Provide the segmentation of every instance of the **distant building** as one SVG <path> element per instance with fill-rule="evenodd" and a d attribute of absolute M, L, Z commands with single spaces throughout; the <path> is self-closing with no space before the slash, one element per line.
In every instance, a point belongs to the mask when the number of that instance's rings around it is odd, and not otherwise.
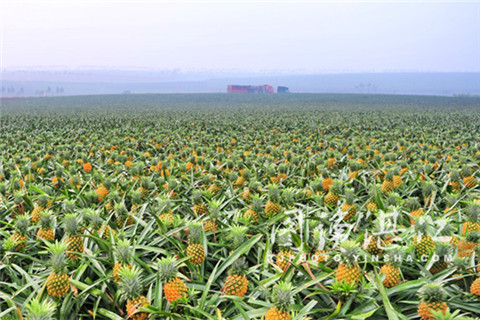
<path fill-rule="evenodd" d="M 277 93 L 289 93 L 289 88 L 284 86 L 278 86 L 277 89 Z"/>
<path fill-rule="evenodd" d="M 227 88 L 227 93 L 274 93 L 274 87 L 270 85 L 266 84 L 264 85 L 257 86 L 247 85 L 228 85 Z"/>

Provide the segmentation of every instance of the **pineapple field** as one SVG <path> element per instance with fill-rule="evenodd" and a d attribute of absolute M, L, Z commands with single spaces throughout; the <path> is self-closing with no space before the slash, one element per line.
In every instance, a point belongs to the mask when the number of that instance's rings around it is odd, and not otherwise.
<path fill-rule="evenodd" d="M 372 95 L 286 94 L 269 95 L 239 94 L 151 94 L 17 99 L 0 102 L 0 319 L 213 319 L 217 320 L 398 319 L 479 319 L 480 305 L 480 97 L 447 97 Z"/>

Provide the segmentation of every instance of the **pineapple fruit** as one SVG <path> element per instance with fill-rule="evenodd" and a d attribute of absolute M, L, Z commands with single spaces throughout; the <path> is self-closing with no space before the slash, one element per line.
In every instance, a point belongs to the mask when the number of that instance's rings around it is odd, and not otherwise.
<path fill-rule="evenodd" d="M 273 306 L 269 309 L 265 315 L 265 320 L 291 320 L 290 309 L 294 302 L 292 291 L 293 287 L 290 283 L 282 281 L 275 285 L 272 292 L 272 300 Z"/>
<path fill-rule="evenodd" d="M 66 272 L 66 256 L 65 252 L 67 248 L 67 244 L 62 242 L 57 241 L 53 244 L 47 243 L 48 249 L 51 255 L 50 258 L 49 263 L 51 270 L 51 272 L 47 279 L 46 284 L 48 294 L 54 297 L 60 297 L 66 295 L 70 287 L 70 283 L 69 278 Z"/>
<path fill-rule="evenodd" d="M 188 238 L 188 244 L 186 252 L 187 256 L 190 256 L 190 262 L 197 264 L 201 264 L 205 259 L 205 249 L 202 244 L 203 232 L 203 226 L 198 223 L 190 223 L 188 229 L 189 233 Z"/>
<path fill-rule="evenodd" d="M 269 218 L 281 212 L 280 197 L 280 193 L 278 188 L 275 184 L 269 187 L 268 196 L 270 197 L 265 206 L 265 215 L 268 219 Z"/>
<path fill-rule="evenodd" d="M 164 283 L 163 288 L 166 299 L 171 303 L 176 302 L 181 299 L 187 298 L 188 294 L 188 289 L 184 282 L 177 276 L 178 270 L 177 265 L 177 261 L 173 258 L 167 257 L 159 260 L 158 265 L 158 270 L 160 279 Z"/>
<path fill-rule="evenodd" d="M 127 300 L 126 307 L 127 316 L 135 320 L 142 320 L 146 319 L 149 315 L 149 313 L 139 311 L 139 307 L 140 308 L 148 307 L 150 304 L 149 300 L 142 294 L 143 286 L 143 280 L 141 274 L 141 270 L 135 266 L 131 268 L 122 268 L 120 272 L 120 276 L 121 280 L 119 284 L 122 297 Z"/>
<path fill-rule="evenodd" d="M 112 276 L 113 274 L 114 281 L 119 282 L 120 280 L 120 271 L 125 268 L 131 269 L 132 265 L 131 263 L 133 255 L 133 247 L 132 249 L 128 240 L 119 240 L 116 245 L 114 249 L 114 254 L 116 259 L 116 263 L 114 265 L 113 271 Z"/>
<path fill-rule="evenodd" d="M 42 212 L 40 220 L 40 227 L 37 232 L 37 240 L 53 241 L 54 239 L 54 229 L 53 231 L 54 222 L 52 214 L 50 211 L 44 211 L 46 212 Z"/>
<path fill-rule="evenodd" d="M 341 244 L 340 249 L 341 261 L 336 271 L 336 280 L 340 283 L 344 281 L 349 284 L 358 284 L 361 278 L 361 271 L 357 261 L 356 262 L 355 258 L 361 255 L 361 250 L 359 246 L 353 241 L 346 241 Z"/>
<path fill-rule="evenodd" d="M 440 285 L 431 283 L 423 286 L 419 291 L 418 295 L 421 301 L 418 307 L 418 313 L 422 320 L 435 320 L 434 316 L 432 315 L 432 311 L 440 311 L 444 314 L 446 313 L 448 306 L 444 301 L 446 298 L 446 294 L 445 290 Z"/>
<path fill-rule="evenodd" d="M 65 242 L 67 243 L 66 254 L 68 258 L 74 259 L 79 257 L 79 254 L 83 253 L 84 247 L 83 239 L 79 232 L 79 223 L 78 219 L 75 214 L 66 214 L 63 221 L 65 231 L 66 235 Z"/>
<path fill-rule="evenodd" d="M 27 216 L 18 216 L 15 221 L 15 232 L 10 236 L 10 240 L 14 247 L 16 251 L 20 251 L 25 248 L 27 240 L 27 234 L 29 226 L 29 220 Z"/>

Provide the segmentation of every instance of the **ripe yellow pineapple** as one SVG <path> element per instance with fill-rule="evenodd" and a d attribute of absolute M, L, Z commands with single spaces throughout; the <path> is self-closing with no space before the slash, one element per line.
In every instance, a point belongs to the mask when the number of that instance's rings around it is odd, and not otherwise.
<path fill-rule="evenodd" d="M 193 202 L 194 204 L 192 209 L 195 216 L 200 217 L 208 213 L 208 209 L 207 205 L 203 202 L 203 195 L 201 191 L 195 190 L 192 195 Z"/>
<path fill-rule="evenodd" d="M 282 281 L 275 285 L 273 289 L 271 298 L 273 306 L 269 309 L 265 315 L 265 320 L 291 320 L 291 316 L 290 313 L 291 307 L 294 303 L 292 291 L 293 287 L 290 283 Z"/>
<path fill-rule="evenodd" d="M 258 195 L 254 195 L 250 198 L 252 198 L 252 203 L 250 207 L 243 215 L 246 219 L 248 219 L 253 222 L 258 222 L 259 220 L 259 214 L 262 210 L 262 204 L 263 206 L 262 200 Z"/>
<path fill-rule="evenodd" d="M 351 218 L 355 216 L 357 212 L 357 208 L 355 204 L 354 203 L 355 198 L 354 191 L 351 187 L 346 190 L 345 198 L 345 202 L 346 201 L 342 207 L 342 212 L 346 213 L 345 214 L 343 219 L 346 221 L 350 220 Z"/>
<path fill-rule="evenodd" d="M 459 192 L 461 188 L 461 179 L 460 172 L 458 171 L 452 171 L 450 174 L 450 180 L 449 184 L 454 192 Z"/>
<path fill-rule="evenodd" d="M 36 223 L 40 221 L 41 215 L 41 214 L 47 207 L 49 203 L 49 201 L 48 196 L 44 195 L 41 195 L 37 201 L 37 205 L 34 208 L 31 214 L 31 219 L 32 223 Z"/>
<path fill-rule="evenodd" d="M 407 207 L 410 213 L 410 220 L 411 224 L 414 224 L 417 219 L 424 214 L 424 210 L 420 206 L 420 204 L 417 198 L 412 197 L 407 199 L 406 203 L 406 207 Z"/>
<path fill-rule="evenodd" d="M 468 206 L 465 213 L 467 220 L 462 226 L 462 235 L 465 235 L 473 231 L 480 231 L 480 224 L 476 221 L 479 221 L 480 215 L 480 204 L 479 204 L 475 202 L 471 202 Z"/>
<path fill-rule="evenodd" d="M 386 175 L 381 187 L 381 190 L 386 193 L 387 193 L 391 192 L 394 188 L 394 184 L 393 179 L 394 179 L 394 175 L 392 171 L 388 171 Z"/>
<path fill-rule="evenodd" d="M 229 274 L 225 282 L 224 288 L 224 293 L 227 295 L 232 295 L 242 297 L 245 295 L 248 289 L 248 281 L 245 275 L 246 267 L 245 257 L 241 257 L 234 261 L 229 271 Z"/>
<path fill-rule="evenodd" d="M 141 276 L 141 270 L 135 266 L 131 268 L 123 268 L 120 272 L 120 276 L 121 280 L 119 284 L 122 297 L 127 300 L 126 307 L 127 314 L 129 318 L 136 320 L 143 320 L 150 316 L 148 312 L 139 311 L 140 308 L 144 308 L 149 306 L 150 304 L 149 300 L 142 294 L 143 284 L 143 280 Z"/>
<path fill-rule="evenodd" d="M 14 205 L 11 212 L 11 218 L 14 219 L 18 216 L 20 215 L 24 215 L 25 213 L 25 209 L 23 195 L 20 191 L 18 191 L 14 193 Z"/>
<path fill-rule="evenodd" d="M 189 232 L 188 240 L 188 244 L 186 252 L 187 256 L 190 256 L 190 262 L 197 264 L 201 264 L 205 259 L 205 249 L 202 244 L 203 232 L 203 226 L 198 223 L 190 223 L 188 228 Z"/>
<path fill-rule="evenodd" d="M 418 313 L 422 320 L 435 320 L 434 316 L 432 315 L 432 311 L 440 311 L 444 314 L 446 313 L 448 306 L 444 301 L 446 298 L 446 293 L 444 289 L 438 284 L 430 283 L 425 285 L 420 289 L 418 294 L 421 301 L 418 307 Z"/>
<path fill-rule="evenodd" d="M 339 199 L 339 195 L 341 191 L 341 185 L 339 180 L 334 180 L 332 185 L 331 185 L 327 194 L 325 195 L 324 200 L 325 204 L 335 207 L 337 206 Z"/>
<path fill-rule="evenodd" d="M 472 231 L 467 234 L 466 238 L 459 241 L 457 246 L 458 250 L 458 254 L 457 252 L 458 257 L 470 257 L 473 253 L 475 249 L 480 243 L 480 232 L 476 231 Z"/>
<path fill-rule="evenodd" d="M 396 248 L 387 248 L 384 261 L 387 262 L 380 269 L 379 273 L 385 277 L 382 282 L 385 287 L 388 288 L 394 287 L 400 283 L 401 276 L 400 267 L 404 254 L 403 250 Z"/>
<path fill-rule="evenodd" d="M 265 209 L 265 213 L 266 217 L 271 217 L 281 212 L 280 199 L 280 193 L 278 187 L 275 185 L 273 185 L 269 187 L 269 199 L 266 204 Z"/>
<path fill-rule="evenodd" d="M 116 221 L 119 228 L 123 228 L 134 224 L 134 220 L 132 216 L 128 211 L 127 209 L 123 203 L 119 203 L 114 206 L 114 210 L 116 217 Z"/>
<path fill-rule="evenodd" d="M 278 232 L 277 242 L 279 249 L 279 251 L 276 256 L 276 262 L 277 266 L 284 271 L 288 268 L 291 262 L 295 257 L 295 253 L 291 249 L 292 242 L 291 241 L 291 235 L 289 230 L 283 229 Z"/>
<path fill-rule="evenodd" d="M 435 252 L 436 258 L 437 256 L 439 260 L 435 262 L 434 263 L 430 269 L 430 273 L 435 274 L 436 274 L 448 268 L 449 264 L 449 259 L 451 252 L 452 247 L 450 243 L 446 242 L 437 242 L 435 245 Z"/>
<path fill-rule="evenodd" d="M 340 249 L 341 261 L 337 269 L 336 274 L 336 280 L 340 283 L 344 281 L 349 284 L 357 285 L 361 278 L 361 271 L 357 261 L 356 262 L 355 258 L 360 256 L 361 250 L 359 246 L 353 241 L 346 241 L 341 244 Z"/>
<path fill-rule="evenodd" d="M 472 284 L 470 288 L 470 292 L 475 295 L 480 296 L 480 278 L 477 278 Z"/>
<path fill-rule="evenodd" d="M 75 214 L 66 214 L 63 222 L 66 235 L 65 241 L 67 244 L 66 253 L 67 257 L 73 259 L 79 257 L 79 254 L 83 253 L 84 247 L 83 239 L 80 235 L 79 230 L 79 222 Z"/>
<path fill-rule="evenodd" d="M 66 295 L 70 287 L 70 283 L 69 278 L 66 272 L 66 256 L 65 251 L 67 247 L 66 243 L 56 241 L 53 245 L 48 243 L 47 242 L 48 250 L 51 254 L 49 263 L 51 270 L 51 272 L 46 282 L 46 286 L 48 294 L 54 297 L 60 297 Z"/>
<path fill-rule="evenodd" d="M 54 234 L 53 225 L 54 223 L 52 213 L 49 211 L 43 211 L 41 215 L 40 223 L 40 227 L 38 231 L 37 232 L 37 240 L 43 240 L 50 241 L 54 240 Z"/>
<path fill-rule="evenodd" d="M 417 221 L 414 226 L 416 231 L 417 235 L 414 236 L 413 241 L 413 246 L 415 247 L 415 251 L 418 256 L 427 256 L 435 249 L 435 244 L 432 238 L 429 234 L 431 230 L 431 219 L 428 217 L 426 218 L 422 216 Z"/>
<path fill-rule="evenodd" d="M 120 280 L 120 272 L 123 268 L 127 268 L 131 269 L 132 267 L 131 260 L 132 262 L 133 251 L 128 240 L 119 240 L 116 245 L 114 249 L 114 254 L 116 258 L 116 262 L 114 266 L 112 276 L 113 274 L 114 281 L 119 282 Z"/>
<path fill-rule="evenodd" d="M 177 263 L 175 259 L 170 257 L 166 257 L 159 260 L 158 269 L 160 280 L 164 283 L 163 288 L 166 299 L 171 303 L 178 301 L 180 299 L 188 297 L 188 289 L 184 282 L 177 275 L 178 270 Z"/>
<path fill-rule="evenodd" d="M 476 180 L 474 176 L 472 176 L 472 171 L 470 167 L 466 167 L 462 169 L 463 183 L 464 185 L 467 189 L 475 187 L 477 184 Z"/>

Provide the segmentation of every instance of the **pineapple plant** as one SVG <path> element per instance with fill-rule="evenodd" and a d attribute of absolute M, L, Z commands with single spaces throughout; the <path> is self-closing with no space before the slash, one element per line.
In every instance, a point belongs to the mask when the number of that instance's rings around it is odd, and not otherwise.
<path fill-rule="evenodd" d="M 119 240 L 116 245 L 114 249 L 114 255 L 116 259 L 114 266 L 112 276 L 113 274 L 114 281 L 119 282 L 120 280 L 120 271 L 125 268 L 131 269 L 132 267 L 133 247 L 132 249 L 128 240 Z"/>
<path fill-rule="evenodd" d="M 245 257 L 241 257 L 233 262 L 228 272 L 228 276 L 225 282 L 224 288 L 224 293 L 227 295 L 232 295 L 242 297 L 245 295 L 248 289 L 248 281 L 245 275 L 246 269 Z"/>
<path fill-rule="evenodd" d="M 376 204 L 376 199 L 379 195 L 380 186 L 379 185 L 375 185 L 369 190 L 368 191 L 369 199 L 365 206 L 366 206 L 367 210 L 372 212 L 376 212 L 378 209 L 377 202 Z"/>
<path fill-rule="evenodd" d="M 386 193 L 390 193 L 394 188 L 394 184 L 393 179 L 394 181 L 394 175 L 392 171 L 388 171 L 385 176 L 385 178 L 382 184 L 381 188 L 382 192 Z"/>
<path fill-rule="evenodd" d="M 111 181 L 107 179 L 106 179 L 103 184 L 98 187 L 95 191 L 98 196 L 98 200 L 99 202 L 104 200 L 109 194 L 110 191 L 109 190 L 111 187 Z"/>
<path fill-rule="evenodd" d="M 201 264 L 205 259 L 205 249 L 202 244 L 203 234 L 203 227 L 201 224 L 193 222 L 189 224 L 188 229 L 189 233 L 188 238 L 188 244 L 186 252 L 187 256 L 190 256 L 189 261 L 195 264 Z"/>
<path fill-rule="evenodd" d="M 246 219 L 251 221 L 254 222 L 258 222 L 259 220 L 259 213 L 263 211 L 262 210 L 263 202 L 261 197 L 257 195 L 253 195 L 251 198 L 252 202 L 248 210 L 245 211 L 243 215 Z"/>
<path fill-rule="evenodd" d="M 20 215 L 24 215 L 25 213 L 25 209 L 23 195 L 20 191 L 16 191 L 14 194 L 14 205 L 11 212 L 11 218 L 14 219 L 18 216 Z"/>
<path fill-rule="evenodd" d="M 384 261 L 386 262 L 380 269 L 379 274 L 384 276 L 382 283 L 387 288 L 392 288 L 400 283 L 401 275 L 400 267 L 402 263 L 402 259 L 404 255 L 404 253 L 401 249 L 393 247 L 395 248 L 389 248 L 386 250 L 385 257 Z"/>
<path fill-rule="evenodd" d="M 177 276 L 178 270 L 177 265 L 177 261 L 173 258 L 169 257 L 165 257 L 158 261 L 158 270 L 160 278 L 163 284 L 163 288 L 166 299 L 171 303 L 176 302 L 181 299 L 188 297 L 188 289 L 184 282 Z"/>
<path fill-rule="evenodd" d="M 46 286 L 48 294 L 54 297 L 60 297 L 66 295 L 70 287 L 70 281 L 66 271 L 66 255 L 67 243 L 57 241 L 53 244 L 47 243 L 47 247 L 50 255 L 49 265 L 51 269 L 51 272 L 48 277 L 46 282 Z"/>
<path fill-rule="evenodd" d="M 457 170 L 455 170 L 450 173 L 450 179 L 449 184 L 454 192 L 459 192 L 461 188 L 461 176 L 459 171 Z"/>
<path fill-rule="evenodd" d="M 269 187 L 268 194 L 268 200 L 265 206 L 265 214 L 267 218 L 269 218 L 281 212 L 280 197 L 280 193 L 278 187 L 275 185 L 273 185 Z"/>
<path fill-rule="evenodd" d="M 399 187 L 403 184 L 403 180 L 401 176 L 400 171 L 397 167 L 393 172 L 394 173 L 393 178 L 393 188 L 395 189 Z"/>
<path fill-rule="evenodd" d="M 49 300 L 40 301 L 39 299 L 32 299 L 26 306 L 27 311 L 25 317 L 26 320 L 53 320 L 55 319 L 54 315 L 56 310 L 56 307 L 53 301 Z"/>
<path fill-rule="evenodd" d="M 480 232 L 476 231 L 472 231 L 467 234 L 466 238 L 459 241 L 457 245 L 458 251 L 457 253 L 458 257 L 470 257 L 473 253 L 475 249 L 480 243 Z"/>
<path fill-rule="evenodd" d="M 448 306 L 444 301 L 447 295 L 444 289 L 438 284 L 430 283 L 423 286 L 419 291 L 418 295 L 421 301 L 419 305 L 417 310 L 420 317 L 424 320 L 433 320 L 435 319 L 432 314 L 433 311 L 440 311 L 445 314 L 447 310 Z"/>
<path fill-rule="evenodd" d="M 356 259 L 362 252 L 359 246 L 353 241 L 346 241 L 341 244 L 339 253 L 341 257 L 341 261 L 338 266 L 336 272 L 336 279 L 338 283 L 347 282 L 345 283 L 349 284 L 357 285 L 361 278 L 361 271 Z"/>
<path fill-rule="evenodd" d="M 474 188 L 477 184 L 476 180 L 474 176 L 472 176 L 472 171 L 470 167 L 465 167 L 462 169 L 463 183 L 466 189 Z"/>
<path fill-rule="evenodd" d="M 431 228 L 431 219 L 426 219 L 422 216 L 415 224 L 415 228 L 416 234 L 413 239 L 413 245 L 415 249 L 416 254 L 421 257 L 422 256 L 428 256 L 435 248 L 435 244 L 432 238 L 429 233 Z"/>
<path fill-rule="evenodd" d="M 135 266 L 131 268 L 122 268 L 120 271 L 120 276 L 121 280 L 119 284 L 120 288 L 121 296 L 127 300 L 126 307 L 127 316 L 135 320 L 142 320 L 146 319 L 149 315 L 149 313 L 139 311 L 139 308 L 144 308 L 150 306 L 149 300 L 142 294 L 143 288 L 143 279 L 141 275 L 141 270 Z"/>
<path fill-rule="evenodd" d="M 351 218 L 355 216 L 357 212 L 357 208 L 355 204 L 354 205 L 355 196 L 354 191 L 352 188 L 348 188 L 347 190 L 346 188 L 345 198 L 345 202 L 343 206 L 342 205 L 342 210 L 344 213 L 344 217 L 342 218 L 346 221 L 350 220 Z"/>
<path fill-rule="evenodd" d="M 80 235 L 79 228 L 79 223 L 78 219 L 75 214 L 66 214 L 63 221 L 66 236 L 65 241 L 67 243 L 66 254 L 68 258 L 74 259 L 79 257 L 79 254 L 83 253 L 84 249 L 84 245 L 82 236 Z"/>
<path fill-rule="evenodd" d="M 405 205 L 409 211 L 410 215 L 410 220 L 411 224 L 414 224 L 417 219 L 424 214 L 424 212 L 423 208 L 421 208 L 420 204 L 417 198 L 410 197 L 412 198 L 408 198 L 405 204 Z"/>
<path fill-rule="evenodd" d="M 318 263 L 321 262 L 326 262 L 328 258 L 328 253 L 329 251 L 324 249 L 325 243 L 325 239 L 327 238 L 327 234 L 325 230 L 314 230 L 313 235 L 313 248 L 315 248 L 315 252 L 313 256 L 312 255 L 312 260 Z"/>
<path fill-rule="evenodd" d="M 273 306 L 269 309 L 265 315 L 265 320 L 291 320 L 290 309 L 294 302 L 292 291 L 293 289 L 292 283 L 282 281 L 275 285 L 272 291 L 272 300 Z"/>
<path fill-rule="evenodd" d="M 114 210 L 118 227 L 121 228 L 132 225 L 134 224 L 134 220 L 132 216 L 128 211 L 126 207 L 123 203 L 119 203 L 114 205 Z"/>
<path fill-rule="evenodd" d="M 291 248 L 292 244 L 290 230 L 284 229 L 278 232 L 277 242 L 278 248 L 279 246 L 279 251 L 276 256 L 276 265 L 285 272 L 293 259 L 294 259 L 295 255 Z"/>
<path fill-rule="evenodd" d="M 470 287 L 470 292 L 475 295 L 480 296 L 480 278 L 476 278 L 478 279 L 474 280 Z"/>
<path fill-rule="evenodd" d="M 173 225 L 175 221 L 175 217 L 171 209 L 171 201 L 169 197 L 167 196 L 163 196 L 160 198 L 159 205 L 159 209 L 160 213 L 158 217 L 161 222 L 168 228 L 172 226 Z"/>
<path fill-rule="evenodd" d="M 342 188 L 339 180 L 334 180 L 332 185 L 329 188 L 329 192 L 325 195 L 324 199 L 324 203 L 331 206 L 336 207 L 340 198 L 339 199 L 339 195 L 340 193 Z"/>
<path fill-rule="evenodd" d="M 449 264 L 449 259 L 451 252 L 452 247 L 450 243 L 446 242 L 437 242 L 435 245 L 435 252 L 434 250 L 435 255 L 438 259 L 432 266 L 429 271 L 433 274 L 436 274 L 448 268 Z"/>
<path fill-rule="evenodd" d="M 15 226 L 14 224 L 15 232 L 10 236 L 10 240 L 12 244 L 13 244 L 16 251 L 20 251 L 25 248 L 27 240 L 27 234 L 29 226 L 29 220 L 27 216 L 18 216 L 15 221 Z"/>
<path fill-rule="evenodd" d="M 197 190 L 195 190 L 192 194 L 192 199 L 194 204 L 192 209 L 194 214 L 198 217 L 202 217 L 203 215 L 207 214 L 208 210 L 208 209 L 207 205 L 203 202 L 203 195 L 201 191 Z"/>
<path fill-rule="evenodd" d="M 471 202 L 466 209 L 465 215 L 466 213 L 467 220 L 462 226 L 462 235 L 466 235 L 470 232 L 475 231 L 480 232 L 480 224 L 478 223 L 480 216 L 480 204 L 475 202 Z"/>
<path fill-rule="evenodd" d="M 40 227 L 37 232 L 37 240 L 53 241 L 55 236 L 54 231 L 54 221 L 52 213 L 49 211 L 45 211 L 43 212 L 42 212 L 39 224 L 40 224 Z"/>
<path fill-rule="evenodd" d="M 49 199 L 47 195 L 42 195 L 38 198 L 37 203 L 37 204 L 34 208 L 31 214 L 31 219 L 32 223 L 37 223 L 39 222 L 41 217 L 41 213 L 48 207 L 49 203 Z"/>
<path fill-rule="evenodd" d="M 323 189 L 325 192 L 329 192 L 330 191 L 330 187 L 334 184 L 334 180 L 329 176 L 327 171 L 326 170 L 322 170 L 322 178 L 323 176 L 322 185 Z"/>

